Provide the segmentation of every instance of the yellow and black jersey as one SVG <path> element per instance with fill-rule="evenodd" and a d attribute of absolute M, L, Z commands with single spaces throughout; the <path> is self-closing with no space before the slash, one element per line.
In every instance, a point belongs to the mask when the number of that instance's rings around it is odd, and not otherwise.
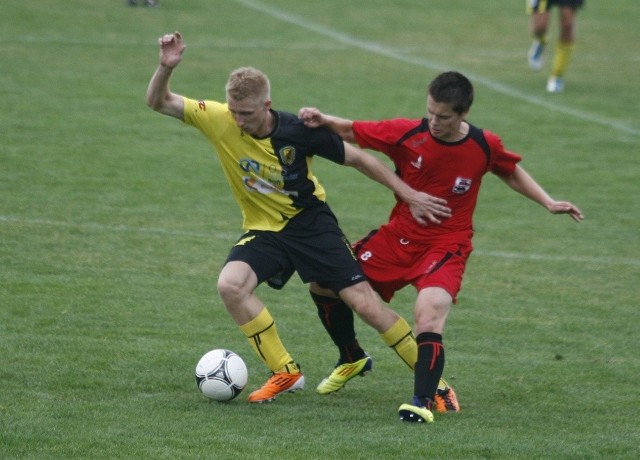
<path fill-rule="evenodd" d="M 579 8 L 584 5 L 584 0 L 526 0 L 526 8 L 528 14 L 537 13 L 541 13 L 548 12 L 552 6 Z"/>
<path fill-rule="evenodd" d="M 321 156 L 342 165 L 345 159 L 344 144 L 341 138 L 325 129 L 310 129 L 293 114 L 274 110 L 276 125 L 271 134 L 264 138 L 256 138 L 242 132 L 235 122 L 226 104 L 214 101 L 200 101 L 184 98 L 184 122 L 199 129 L 213 145 L 233 194 L 242 212 L 244 230 L 280 231 L 290 219 L 305 208 L 316 206 L 326 200 L 325 190 L 312 173 L 311 168 L 313 155 Z"/>

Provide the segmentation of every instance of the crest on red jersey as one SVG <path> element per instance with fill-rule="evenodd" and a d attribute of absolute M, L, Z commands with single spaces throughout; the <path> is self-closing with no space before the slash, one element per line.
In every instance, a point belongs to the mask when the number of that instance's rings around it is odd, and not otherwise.
<path fill-rule="evenodd" d="M 462 194 L 468 191 L 471 187 L 472 183 L 472 179 L 460 177 L 457 177 L 454 184 L 453 189 L 452 187 L 452 192 L 458 194 Z"/>

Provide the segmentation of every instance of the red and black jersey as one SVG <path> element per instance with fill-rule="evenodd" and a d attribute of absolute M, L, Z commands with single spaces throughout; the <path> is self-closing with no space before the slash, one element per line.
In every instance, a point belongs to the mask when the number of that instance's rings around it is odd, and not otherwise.
<path fill-rule="evenodd" d="M 452 211 L 452 217 L 444 220 L 441 224 L 419 225 L 413 218 L 407 204 L 399 200 L 393 208 L 388 225 L 394 227 L 394 233 L 414 241 L 425 240 L 460 232 L 472 233 L 472 219 L 483 176 L 489 171 L 502 177 L 512 174 L 521 157 L 504 149 L 501 139 L 490 131 L 482 130 L 470 124 L 467 136 L 456 142 L 444 142 L 431 136 L 428 125 L 428 119 L 395 119 L 379 121 L 357 121 L 352 124 L 357 143 L 362 147 L 382 152 L 393 161 L 398 175 L 412 188 L 446 200 Z"/>

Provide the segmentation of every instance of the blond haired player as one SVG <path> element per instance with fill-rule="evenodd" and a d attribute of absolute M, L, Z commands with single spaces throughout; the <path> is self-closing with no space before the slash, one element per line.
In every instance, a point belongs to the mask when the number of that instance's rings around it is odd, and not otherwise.
<path fill-rule="evenodd" d="M 378 159 L 346 143 L 328 129 L 309 129 L 296 115 L 272 109 L 269 80 L 265 74 L 251 67 L 239 68 L 232 72 L 226 85 L 226 101 L 192 99 L 172 92 L 169 87 L 170 78 L 181 61 L 186 45 L 178 32 L 160 37 L 160 62 L 148 85 L 147 104 L 155 111 L 175 118 L 198 129 L 212 144 L 234 197 L 242 212 L 245 233 L 231 249 L 217 282 L 218 291 L 227 310 L 256 352 L 273 374 L 263 386 L 250 394 L 249 401 L 257 403 L 271 401 L 280 394 L 301 389 L 304 385 L 304 377 L 298 364 L 283 345 L 270 312 L 254 292 L 259 284 L 265 282 L 280 289 L 295 270 L 304 282 L 315 282 L 337 295 L 365 321 L 379 332 L 386 344 L 393 347 L 402 358 L 416 356 L 416 344 L 407 322 L 381 302 L 366 280 L 346 238 L 339 227 L 335 216 L 325 201 L 325 190 L 313 173 L 311 167 L 315 157 L 322 157 L 341 165 L 350 166 L 386 186 L 408 203 L 415 218 L 424 222 L 449 213 L 440 200 L 410 188 Z M 357 183 L 353 193 L 357 196 Z"/>

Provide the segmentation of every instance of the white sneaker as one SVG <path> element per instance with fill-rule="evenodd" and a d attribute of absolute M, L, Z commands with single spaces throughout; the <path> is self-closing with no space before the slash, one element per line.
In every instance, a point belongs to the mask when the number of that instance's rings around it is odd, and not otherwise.
<path fill-rule="evenodd" d="M 544 50 L 544 45 L 540 40 L 535 40 L 532 44 L 528 52 L 528 63 L 530 68 L 534 71 L 538 71 L 542 68 L 544 63 L 542 55 Z"/>
<path fill-rule="evenodd" d="M 562 92 L 564 89 L 564 82 L 563 78 L 555 76 L 550 76 L 547 83 L 546 87 L 546 91 L 552 93 Z"/>

